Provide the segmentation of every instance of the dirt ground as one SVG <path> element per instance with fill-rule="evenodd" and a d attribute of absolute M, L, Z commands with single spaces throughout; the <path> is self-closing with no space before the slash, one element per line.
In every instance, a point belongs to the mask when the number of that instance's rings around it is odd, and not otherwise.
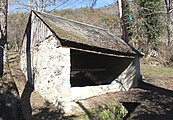
<path fill-rule="evenodd" d="M 124 120 L 173 120 L 173 78 L 168 76 L 167 78 L 158 79 L 157 77 L 151 78 L 145 78 L 138 88 L 134 88 L 129 91 L 123 92 L 118 92 L 106 94 L 98 97 L 94 97 L 87 100 L 91 102 L 91 104 L 99 100 L 105 101 L 113 97 L 114 98 L 123 103 L 126 108 L 130 111 L 129 113 Z M 63 116 L 63 115 L 62 111 L 58 109 L 54 106 L 49 103 L 40 96 L 31 86 L 26 83 L 25 78 L 19 67 L 19 56 L 13 53 L 9 53 L 9 60 L 13 78 L 14 78 L 21 97 L 21 104 L 23 108 L 23 113 L 25 117 L 25 119 L 30 120 L 55 120 L 70 119 L 70 117 L 67 118 Z"/>

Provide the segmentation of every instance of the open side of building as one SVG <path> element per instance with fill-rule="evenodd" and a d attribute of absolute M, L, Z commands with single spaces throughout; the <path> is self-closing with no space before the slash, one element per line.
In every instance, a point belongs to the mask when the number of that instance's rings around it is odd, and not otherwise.
<path fill-rule="evenodd" d="M 21 67 L 26 76 L 28 82 L 33 85 L 36 90 L 46 99 L 52 103 L 57 104 L 60 102 L 68 102 L 76 100 L 89 98 L 89 97 L 101 95 L 109 92 L 122 91 L 127 91 L 132 87 L 136 87 L 140 78 L 140 65 L 139 63 L 140 55 L 137 53 L 127 44 L 121 39 L 111 34 L 104 29 L 90 25 L 67 19 L 46 13 L 42 13 L 34 11 L 31 12 L 26 29 L 22 46 L 20 59 Z"/>

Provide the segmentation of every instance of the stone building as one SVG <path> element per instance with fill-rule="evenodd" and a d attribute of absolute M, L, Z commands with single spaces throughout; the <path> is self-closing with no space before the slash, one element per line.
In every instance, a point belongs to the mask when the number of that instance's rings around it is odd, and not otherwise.
<path fill-rule="evenodd" d="M 80 99 L 83 99 L 104 94 L 109 92 L 122 91 L 126 91 L 132 87 L 136 87 L 140 78 L 140 69 L 139 60 L 140 56 L 139 52 L 134 51 L 135 49 L 128 45 L 121 39 L 117 37 L 110 33 L 105 29 L 72 20 L 67 19 L 46 13 L 32 11 L 29 18 L 22 46 L 21 53 L 21 68 L 25 74 L 28 82 L 33 85 L 35 90 L 39 92 L 44 98 L 53 103 L 57 104 L 60 102 L 68 102 Z"/>

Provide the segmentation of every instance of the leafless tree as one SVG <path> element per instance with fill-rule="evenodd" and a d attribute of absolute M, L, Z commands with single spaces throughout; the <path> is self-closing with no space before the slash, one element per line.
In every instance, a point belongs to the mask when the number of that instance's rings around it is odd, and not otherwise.
<path fill-rule="evenodd" d="M 10 3 L 13 4 L 19 5 L 21 9 L 25 9 L 29 10 L 33 9 L 39 11 L 44 11 L 47 7 L 59 5 L 63 4 L 71 0 L 24 0 L 26 1 L 22 0 L 10 0 Z"/>

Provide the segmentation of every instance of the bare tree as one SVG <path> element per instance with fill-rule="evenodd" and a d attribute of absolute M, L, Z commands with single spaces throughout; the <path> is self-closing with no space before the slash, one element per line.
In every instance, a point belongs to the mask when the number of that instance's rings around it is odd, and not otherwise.
<path fill-rule="evenodd" d="M 21 9 L 25 9 L 29 10 L 33 9 L 39 11 L 44 11 L 47 7 L 59 5 L 67 3 L 67 2 L 71 0 L 24 0 L 26 1 L 22 0 L 10 0 L 10 3 L 19 5 Z"/>
<path fill-rule="evenodd" d="M 3 63 L 4 65 L 3 61 L 5 60 L 3 60 L 5 45 L 7 42 L 7 9 L 8 3 L 7 5 L 8 1 L 6 0 L 1 0 L 0 3 L 0 77 L 2 77 L 3 73 Z"/>

